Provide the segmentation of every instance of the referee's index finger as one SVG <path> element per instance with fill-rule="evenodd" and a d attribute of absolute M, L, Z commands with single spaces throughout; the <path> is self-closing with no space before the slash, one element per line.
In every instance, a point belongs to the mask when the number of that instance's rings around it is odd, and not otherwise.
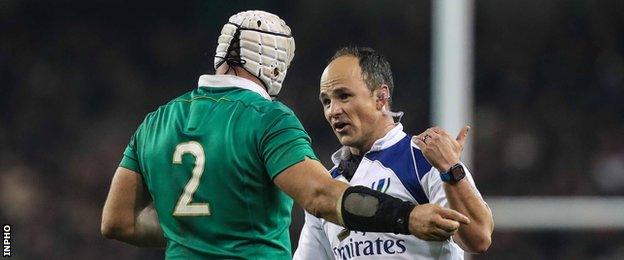
<path fill-rule="evenodd" d="M 454 210 L 445 208 L 441 208 L 439 214 L 444 218 L 454 220 L 466 225 L 470 223 L 470 222 L 469 218 L 462 214 Z"/>
<path fill-rule="evenodd" d="M 453 233 L 458 229 L 460 225 L 459 222 L 452 220 L 444 218 L 440 218 L 435 222 L 438 228 L 439 228 L 447 232 L 451 232 Z"/>

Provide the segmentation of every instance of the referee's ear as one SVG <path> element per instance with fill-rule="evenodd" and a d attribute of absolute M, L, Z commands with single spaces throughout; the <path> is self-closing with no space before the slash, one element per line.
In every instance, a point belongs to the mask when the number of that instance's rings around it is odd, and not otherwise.
<path fill-rule="evenodd" d="M 385 109 L 390 110 L 389 105 L 390 96 L 389 95 L 389 89 L 388 85 L 384 84 L 383 83 L 380 87 L 375 90 L 377 97 L 377 101 L 376 99 L 377 105 L 377 109 L 382 111 L 385 107 Z"/>

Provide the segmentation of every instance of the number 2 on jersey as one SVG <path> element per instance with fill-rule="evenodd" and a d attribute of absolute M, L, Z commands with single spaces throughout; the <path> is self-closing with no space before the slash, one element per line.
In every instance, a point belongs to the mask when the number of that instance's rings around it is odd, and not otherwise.
<path fill-rule="evenodd" d="M 182 194 L 179 198 L 173 214 L 175 216 L 209 216 L 210 214 L 209 203 L 192 203 L 191 200 L 199 185 L 199 182 L 204 170 L 205 160 L 205 156 L 203 148 L 198 142 L 191 141 L 189 142 L 181 143 L 177 145 L 173 156 L 173 164 L 182 164 L 182 156 L 187 153 L 192 154 L 195 158 L 195 165 L 192 171 L 192 175 L 189 181 L 186 185 Z"/>

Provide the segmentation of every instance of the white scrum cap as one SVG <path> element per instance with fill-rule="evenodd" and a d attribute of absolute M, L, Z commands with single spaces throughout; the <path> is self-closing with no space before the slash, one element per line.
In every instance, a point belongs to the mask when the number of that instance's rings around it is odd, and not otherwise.
<path fill-rule="evenodd" d="M 291 31 L 284 21 L 274 14 L 262 11 L 245 11 L 232 16 L 222 29 L 218 41 L 214 63 L 216 69 L 224 63 L 233 66 L 241 66 L 264 83 L 268 93 L 271 97 L 276 97 L 280 91 L 289 66 L 294 56 L 295 44 Z"/>

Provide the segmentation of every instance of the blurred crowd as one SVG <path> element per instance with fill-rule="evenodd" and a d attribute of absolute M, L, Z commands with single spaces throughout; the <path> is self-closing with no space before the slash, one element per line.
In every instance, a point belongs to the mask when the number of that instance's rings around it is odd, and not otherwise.
<path fill-rule="evenodd" d="M 315 150 L 326 166 L 330 166 L 329 155 L 340 147 L 323 117 L 318 97 L 318 79 L 327 61 L 336 49 L 346 45 L 370 46 L 385 54 L 392 64 L 395 80 L 394 109 L 405 111 L 403 123 L 407 132 L 417 134 L 429 126 L 431 43 L 431 1 L 352 1 L 330 2 L 261 1 L 256 3 L 187 1 L 173 5 L 116 1 L 97 1 L 93 3 L 62 1 L 10 1 L 0 1 L 0 178 L 0 222 L 13 224 L 14 252 L 18 259 L 154 258 L 162 256 L 162 251 L 138 249 L 105 239 L 99 235 L 101 209 L 114 171 L 130 136 L 146 114 L 174 97 L 194 88 L 200 74 L 212 73 L 213 52 L 220 27 L 230 15 L 245 9 L 262 9 L 279 14 L 293 29 L 297 47 L 296 55 L 280 97 L 281 101 L 293 108 L 312 137 Z M 475 1 L 474 116 L 472 136 L 475 149 L 471 168 L 481 192 L 486 196 L 561 196 L 582 195 L 603 196 L 624 195 L 624 17 L 624 1 L 487 1 Z M 594 258 L 624 258 L 624 231 L 567 232 L 496 232 L 491 251 L 481 258 L 509 259 Z M 294 248 L 303 219 L 298 207 L 294 212 L 292 233 Z"/>

